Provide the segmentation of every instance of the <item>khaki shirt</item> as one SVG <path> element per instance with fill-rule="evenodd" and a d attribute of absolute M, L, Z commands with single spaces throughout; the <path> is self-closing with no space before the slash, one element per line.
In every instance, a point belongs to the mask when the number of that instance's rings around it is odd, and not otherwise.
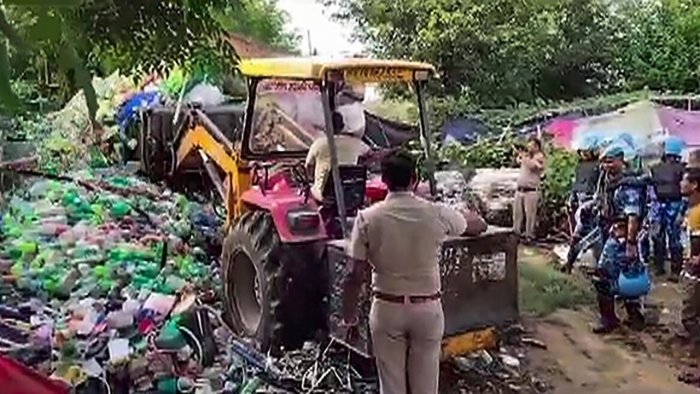
<path fill-rule="evenodd" d="M 385 200 L 361 211 L 356 218 L 351 236 L 349 252 L 351 258 L 368 261 L 373 268 L 372 281 L 374 290 L 394 295 L 430 295 L 439 292 L 441 288 L 439 261 L 442 244 L 448 236 L 459 236 L 465 232 L 467 223 L 462 214 L 452 208 L 424 200 L 408 192 L 390 193 Z"/>
<path fill-rule="evenodd" d="M 517 187 L 537 188 L 540 186 L 542 175 L 544 171 L 545 158 L 542 153 L 538 153 L 533 156 L 524 155 L 520 161 L 520 172 L 517 181 Z"/>
<path fill-rule="evenodd" d="M 325 135 L 315 140 L 309 149 L 306 160 L 306 165 L 315 164 L 314 175 L 314 182 L 311 189 L 312 196 L 319 201 L 323 200 L 323 188 L 331 167 L 330 158 L 330 150 L 327 138 Z M 359 157 L 371 150 L 360 138 L 346 135 L 335 135 L 335 141 L 339 165 L 356 165 Z"/>

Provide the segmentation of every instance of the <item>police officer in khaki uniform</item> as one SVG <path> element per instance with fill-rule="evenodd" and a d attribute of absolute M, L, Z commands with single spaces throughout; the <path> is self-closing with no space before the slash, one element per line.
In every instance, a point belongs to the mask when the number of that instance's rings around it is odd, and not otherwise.
<path fill-rule="evenodd" d="M 344 325 L 351 328 L 358 323 L 356 309 L 358 295 L 367 269 L 372 268 L 373 300 L 370 315 L 370 327 L 382 394 L 433 394 L 438 393 L 439 361 L 444 328 L 444 319 L 440 295 L 439 253 L 443 241 L 449 236 L 458 236 L 466 233 L 475 234 L 485 231 L 486 225 L 482 218 L 472 212 L 462 212 L 416 197 L 413 193 L 417 180 L 415 159 L 405 152 L 396 152 L 384 158 L 381 164 L 382 178 L 389 188 L 387 199 L 360 212 L 356 218 L 350 241 L 349 252 L 353 266 L 345 282 L 344 307 Z"/>

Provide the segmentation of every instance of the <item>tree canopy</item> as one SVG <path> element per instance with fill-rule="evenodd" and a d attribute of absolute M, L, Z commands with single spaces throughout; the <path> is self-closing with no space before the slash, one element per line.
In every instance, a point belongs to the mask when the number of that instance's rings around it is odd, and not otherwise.
<path fill-rule="evenodd" d="M 482 107 L 504 107 L 542 101 L 557 101 L 648 88 L 664 91 L 687 92 L 698 88 L 700 33 L 700 0 L 560 0 L 556 1 L 542 0 L 408 0 L 391 2 L 382 0 L 325 0 L 339 8 L 336 18 L 355 23 L 357 36 L 374 54 L 384 57 L 410 58 L 434 63 L 439 69 L 441 77 L 439 91 L 451 97 Z"/>
<path fill-rule="evenodd" d="M 263 43 L 270 47 L 288 52 L 296 52 L 301 38 L 297 32 L 287 30 L 289 16 L 277 7 L 277 0 L 241 0 L 237 6 L 230 6 L 218 15 L 217 19 L 224 29 L 229 32 L 234 32 Z"/>
<path fill-rule="evenodd" d="M 7 108 L 16 107 L 19 101 L 11 88 L 12 77 L 21 77 L 40 84 L 48 79 L 44 73 L 56 63 L 63 67 L 60 75 L 72 85 L 84 89 L 92 110 L 92 101 L 91 74 L 108 74 L 117 69 L 128 70 L 138 67 L 144 69 L 167 67 L 174 64 L 181 64 L 205 74 L 218 75 L 231 74 L 236 63 L 235 51 L 222 38 L 230 32 L 240 33 L 281 48 L 288 49 L 297 45 L 298 36 L 285 30 L 286 14 L 276 8 L 276 0 L 60 0 L 35 0 L 29 5 L 24 1 L 0 0 L 0 104 Z"/>

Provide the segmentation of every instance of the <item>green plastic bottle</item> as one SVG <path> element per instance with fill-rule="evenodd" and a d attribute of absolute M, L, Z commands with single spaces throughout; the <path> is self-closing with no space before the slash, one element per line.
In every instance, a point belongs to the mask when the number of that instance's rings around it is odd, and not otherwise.
<path fill-rule="evenodd" d="M 243 387 L 240 392 L 240 394 L 252 394 L 256 393 L 259 388 L 261 387 L 263 382 L 257 377 L 255 377 L 246 382 L 246 383 Z"/>
<path fill-rule="evenodd" d="M 110 211 L 111 215 L 117 219 L 121 219 L 130 214 L 132 208 L 128 203 L 122 200 L 120 200 L 115 202 L 112 206 Z"/>
<path fill-rule="evenodd" d="M 13 277 L 17 279 L 21 277 L 25 270 L 23 265 L 21 262 L 17 262 L 12 265 L 10 271 Z"/>
<path fill-rule="evenodd" d="M 115 186 L 120 187 L 126 187 L 131 186 L 132 183 L 131 180 L 125 177 L 119 176 L 115 176 L 110 179 L 109 183 Z"/>
<path fill-rule="evenodd" d="M 157 388 L 158 394 L 178 394 L 178 389 L 177 378 L 169 378 L 165 379 L 159 380 L 157 384 Z"/>
<path fill-rule="evenodd" d="M 107 267 L 103 265 L 98 265 L 94 267 L 93 268 L 93 272 L 96 278 L 102 278 L 106 277 L 109 273 L 109 271 Z"/>

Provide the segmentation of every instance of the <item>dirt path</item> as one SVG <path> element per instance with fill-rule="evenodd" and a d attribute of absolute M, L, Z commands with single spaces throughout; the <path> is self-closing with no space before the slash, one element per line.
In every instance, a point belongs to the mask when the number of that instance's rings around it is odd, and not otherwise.
<path fill-rule="evenodd" d="M 596 321 L 596 315 L 592 307 L 579 310 L 560 310 L 544 318 L 532 320 L 527 324 L 537 338 L 547 345 L 547 350 L 534 350 L 529 354 L 531 365 L 539 374 L 546 376 L 555 388 L 553 392 L 564 394 L 656 394 L 660 393 L 679 394 L 697 394 L 700 390 L 677 381 L 677 376 L 685 361 L 676 346 L 668 346 L 668 340 L 671 336 L 670 329 L 680 306 L 680 293 L 677 285 L 666 283 L 657 283 L 648 303 L 652 306 L 648 313 L 655 316 L 660 324 L 639 333 L 629 331 L 606 337 L 597 336 L 590 331 L 591 323 Z M 534 257 L 530 252 L 524 258 L 532 263 Z M 540 261 L 548 261 L 544 256 Z"/>
<path fill-rule="evenodd" d="M 536 337 L 548 345 L 547 351 L 535 351 L 531 353 L 533 365 L 536 369 L 543 370 L 549 375 L 555 388 L 555 393 L 570 394 L 588 393 L 607 394 L 674 393 L 672 394 L 698 393 L 698 390 L 676 381 L 677 372 L 672 366 L 672 360 L 663 355 L 652 337 L 647 334 L 632 334 L 633 343 L 626 342 L 624 333 L 616 337 L 602 338 L 590 332 L 590 323 L 596 317 L 591 313 L 566 310 L 557 312 L 545 319 L 538 321 L 534 328 Z M 550 368 L 554 364 L 559 368 Z"/>

